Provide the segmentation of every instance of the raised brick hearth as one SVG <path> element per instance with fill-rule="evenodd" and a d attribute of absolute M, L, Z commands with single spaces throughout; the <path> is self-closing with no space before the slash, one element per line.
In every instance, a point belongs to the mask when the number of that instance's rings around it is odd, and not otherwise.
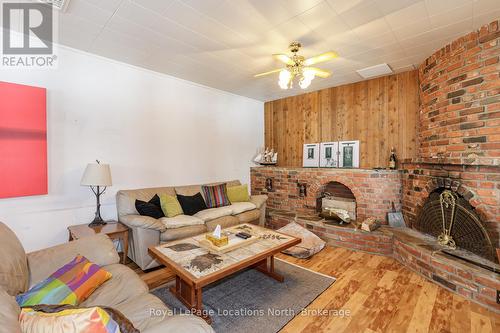
<path fill-rule="evenodd" d="M 440 252 L 434 238 L 422 234 L 409 228 L 399 229 L 384 226 L 372 232 L 366 232 L 355 228 L 351 225 L 343 226 L 327 224 L 316 215 L 304 215 L 292 213 L 288 211 L 270 209 L 267 213 L 267 226 L 272 228 L 277 229 L 293 221 L 313 232 L 332 246 L 336 246 L 392 257 L 413 271 L 451 291 L 459 294 L 496 312 L 500 313 L 500 305 L 496 304 L 496 290 L 500 290 L 500 284 L 498 274 Z M 481 261 L 483 259 L 470 255 L 475 260 Z M 496 270 L 500 269 L 499 265 L 495 265 Z"/>
<path fill-rule="evenodd" d="M 313 214 L 316 210 L 316 201 L 323 191 L 325 186 L 331 182 L 338 182 L 349 188 L 356 200 L 356 212 L 357 220 L 361 221 L 369 216 L 373 216 L 385 223 L 387 214 L 391 209 L 392 201 L 397 209 L 401 208 L 401 175 L 399 171 L 385 170 L 347 169 L 303 168 L 268 167 L 253 167 L 251 171 L 251 185 L 253 194 L 266 194 L 270 197 L 267 202 L 268 208 L 277 209 L 306 214 Z M 306 197 L 299 196 L 299 185 L 303 183 L 306 184 Z M 266 180 L 269 178 L 273 180 L 273 191 L 266 190 Z"/>

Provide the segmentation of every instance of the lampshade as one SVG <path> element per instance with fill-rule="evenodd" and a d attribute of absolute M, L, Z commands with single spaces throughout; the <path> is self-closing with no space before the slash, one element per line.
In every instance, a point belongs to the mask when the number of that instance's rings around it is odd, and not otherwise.
<path fill-rule="evenodd" d="M 88 164 L 81 180 L 81 186 L 112 186 L 112 180 L 111 175 L 110 168 L 109 164 L 103 164 L 91 163 L 93 164 Z"/>

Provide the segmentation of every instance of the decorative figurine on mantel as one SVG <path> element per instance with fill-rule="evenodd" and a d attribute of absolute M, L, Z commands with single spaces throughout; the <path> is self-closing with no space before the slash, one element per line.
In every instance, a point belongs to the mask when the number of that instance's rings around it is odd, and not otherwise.
<path fill-rule="evenodd" d="M 253 161 L 258 164 L 263 165 L 275 165 L 277 164 L 278 154 L 272 149 L 266 148 L 266 149 L 262 151 L 255 157 Z"/>
<path fill-rule="evenodd" d="M 393 146 L 391 149 L 391 152 L 389 160 L 389 169 L 394 170 L 396 169 L 396 163 L 397 161 L 395 152 L 395 148 Z"/>

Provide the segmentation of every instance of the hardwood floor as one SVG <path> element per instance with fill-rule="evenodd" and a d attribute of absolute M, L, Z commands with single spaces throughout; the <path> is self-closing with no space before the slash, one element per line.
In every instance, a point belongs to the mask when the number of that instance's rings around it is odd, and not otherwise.
<path fill-rule="evenodd" d="M 350 315 L 340 316 L 311 316 L 299 315 L 292 320 L 282 329 L 280 333 L 311 332 L 458 332 L 500 332 L 500 315 L 452 293 L 428 281 L 399 264 L 395 259 L 339 248 L 327 247 L 307 261 L 280 254 L 276 257 L 324 274 L 336 277 L 337 281 L 307 307 L 312 310 L 318 309 L 350 311 Z M 151 288 L 155 288 L 172 278 L 170 271 L 165 268 L 145 273 L 135 266 L 136 270 Z"/>

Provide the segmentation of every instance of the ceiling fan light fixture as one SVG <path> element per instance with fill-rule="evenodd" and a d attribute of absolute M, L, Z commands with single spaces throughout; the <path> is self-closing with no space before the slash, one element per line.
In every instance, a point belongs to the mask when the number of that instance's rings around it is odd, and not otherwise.
<path fill-rule="evenodd" d="M 300 85 L 301 89 L 307 89 L 310 85 L 312 81 L 305 78 L 302 78 L 299 82 L 299 87 Z"/>
<path fill-rule="evenodd" d="M 289 48 L 292 53 L 291 57 L 285 54 L 273 54 L 274 59 L 286 64 L 286 69 L 276 69 L 255 75 L 253 77 L 259 77 L 278 72 L 280 73 L 278 83 L 281 89 L 289 89 L 293 88 L 294 79 L 298 79 L 299 86 L 303 89 L 305 89 L 309 87 L 315 77 L 326 78 L 330 76 L 332 72 L 315 67 L 308 67 L 311 65 L 322 62 L 328 61 L 338 56 L 335 52 L 331 51 L 306 59 L 302 56 L 297 54 L 301 46 L 300 42 L 292 42 Z"/>
<path fill-rule="evenodd" d="M 279 79 L 278 83 L 280 87 L 280 88 L 285 90 L 289 88 L 289 84 L 291 80 L 292 76 L 292 74 L 287 70 L 281 70 L 279 75 Z"/>

